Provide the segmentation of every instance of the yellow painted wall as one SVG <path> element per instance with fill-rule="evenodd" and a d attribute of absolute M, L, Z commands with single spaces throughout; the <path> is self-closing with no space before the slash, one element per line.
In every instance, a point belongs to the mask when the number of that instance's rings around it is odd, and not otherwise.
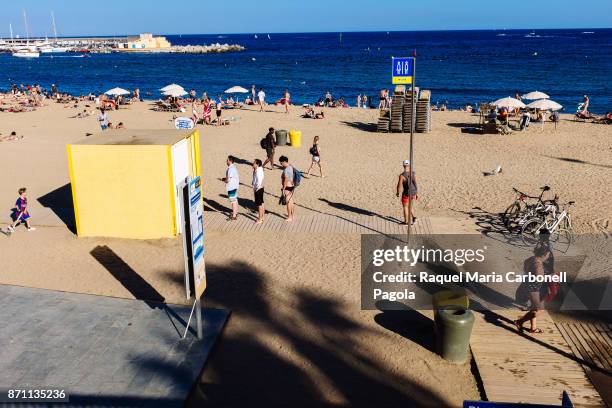
<path fill-rule="evenodd" d="M 154 239 L 175 236 L 172 182 L 169 178 L 171 174 L 170 163 L 168 159 L 168 146 L 160 145 L 68 145 L 69 163 L 78 236 L 100 236 L 139 239 Z"/>

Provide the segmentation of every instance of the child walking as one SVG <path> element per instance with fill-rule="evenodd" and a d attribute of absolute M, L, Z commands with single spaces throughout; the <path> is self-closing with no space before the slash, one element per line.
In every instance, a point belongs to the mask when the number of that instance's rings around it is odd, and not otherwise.
<path fill-rule="evenodd" d="M 19 189 L 18 192 L 19 196 L 14 207 L 13 211 L 14 223 L 8 227 L 9 232 L 15 232 L 15 228 L 18 224 L 23 222 L 26 226 L 28 231 L 33 231 L 36 229 L 30 225 L 30 216 L 28 211 L 27 194 L 27 190 L 25 187 Z"/>

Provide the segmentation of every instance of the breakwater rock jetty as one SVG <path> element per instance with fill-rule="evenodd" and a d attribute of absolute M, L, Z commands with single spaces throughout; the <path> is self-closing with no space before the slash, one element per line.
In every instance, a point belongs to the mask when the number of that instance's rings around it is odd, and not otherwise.
<path fill-rule="evenodd" d="M 171 46 L 172 52 L 179 53 L 213 53 L 236 52 L 240 52 L 245 50 L 245 47 L 237 44 L 223 44 L 215 43 L 217 44 L 204 45 Z"/>
<path fill-rule="evenodd" d="M 246 47 L 236 44 L 223 44 L 215 43 L 217 44 L 203 45 L 186 45 L 182 46 L 176 45 L 167 48 L 149 49 L 134 50 L 126 49 L 119 49 L 117 51 L 155 53 L 171 53 L 194 54 L 216 53 L 237 52 L 245 51 Z"/>

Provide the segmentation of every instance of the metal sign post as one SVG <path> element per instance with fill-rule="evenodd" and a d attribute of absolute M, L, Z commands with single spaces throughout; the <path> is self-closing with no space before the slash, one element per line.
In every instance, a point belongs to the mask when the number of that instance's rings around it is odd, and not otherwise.
<path fill-rule="evenodd" d="M 410 144 L 409 150 L 410 170 L 409 195 L 409 206 L 408 210 L 409 214 L 408 233 L 408 241 L 410 241 L 411 233 L 411 227 L 414 220 L 412 216 L 412 210 L 414 191 L 413 193 L 414 167 L 413 155 L 414 149 L 414 135 L 416 116 L 415 89 L 416 58 L 412 58 L 412 70 L 411 93 L 411 102 L 412 106 L 411 113 Z"/>
<path fill-rule="evenodd" d="M 410 141 L 409 143 L 410 179 L 408 182 L 409 187 L 408 214 L 408 225 L 407 227 L 408 241 L 410 241 L 411 231 L 411 226 L 413 221 L 412 212 L 412 198 L 414 194 L 413 190 L 414 170 L 413 152 L 414 148 L 414 135 L 416 116 L 415 89 L 416 61 L 416 57 L 408 57 L 398 58 L 392 57 L 392 84 L 397 85 L 411 85 L 411 102 L 412 106 L 411 113 Z"/>
<path fill-rule="evenodd" d="M 184 242 L 184 247 L 186 274 L 185 280 L 187 297 L 191 298 L 191 282 L 193 282 L 193 290 L 195 299 L 183 338 L 185 337 L 190 326 L 192 316 L 195 311 L 196 317 L 197 335 L 198 339 L 203 339 L 203 325 L 201 311 L 201 298 L 206 288 L 206 280 L 204 256 L 205 251 L 204 244 L 203 211 L 201 180 L 199 176 L 193 179 L 187 178 L 183 188 L 183 198 L 181 206 L 185 223 L 183 244 Z M 187 189 L 187 194 L 184 193 L 186 185 Z"/>

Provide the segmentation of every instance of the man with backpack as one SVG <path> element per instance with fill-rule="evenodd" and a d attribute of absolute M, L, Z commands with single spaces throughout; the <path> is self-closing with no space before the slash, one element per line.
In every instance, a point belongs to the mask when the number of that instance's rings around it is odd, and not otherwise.
<path fill-rule="evenodd" d="M 274 137 L 275 129 L 271 127 L 266 137 L 261 140 L 260 143 L 261 148 L 266 150 L 267 157 L 263 165 L 265 169 L 266 164 L 270 162 L 270 169 L 273 170 L 274 168 L 274 159 L 276 144 Z"/>
<path fill-rule="evenodd" d="M 295 188 L 300 185 L 302 176 L 300 171 L 289 164 L 289 159 L 285 156 L 281 156 L 280 161 L 283 171 L 281 177 L 282 187 L 280 203 L 287 206 L 287 222 L 292 222 L 294 217 L 294 200 Z"/>

